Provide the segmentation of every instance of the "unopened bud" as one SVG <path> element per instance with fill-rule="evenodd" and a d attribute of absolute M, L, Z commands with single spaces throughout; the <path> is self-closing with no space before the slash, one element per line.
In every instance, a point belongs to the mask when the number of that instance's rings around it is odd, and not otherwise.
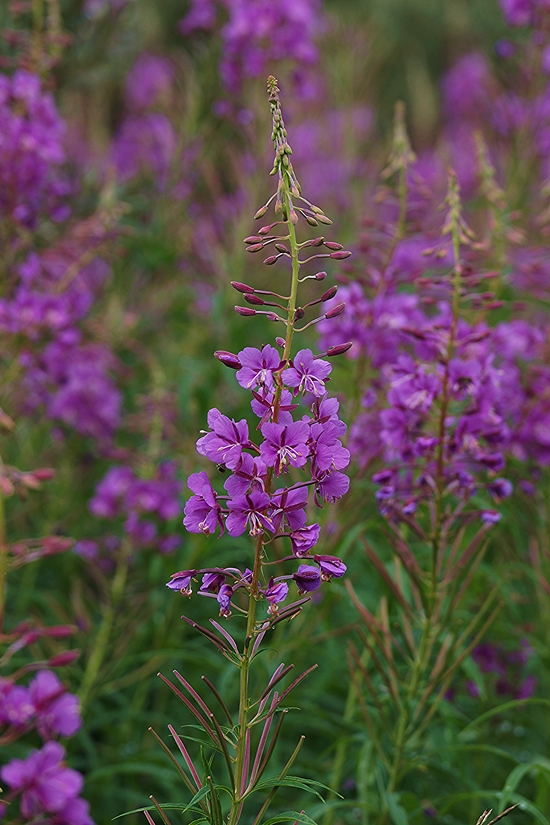
<path fill-rule="evenodd" d="M 317 214 L 317 221 L 325 225 L 332 225 L 333 221 L 326 216 L 327 215 L 321 214 Z"/>
<path fill-rule="evenodd" d="M 312 241 L 310 245 L 317 247 L 321 246 L 324 242 L 324 238 L 325 237 L 321 236 Z"/>
<path fill-rule="evenodd" d="M 267 235 L 271 230 L 273 226 L 274 225 L 265 225 L 267 226 L 262 226 L 258 231 L 258 235 L 261 236 Z"/>
<path fill-rule="evenodd" d="M 246 251 L 250 253 L 254 253 L 263 249 L 264 244 L 263 243 L 256 243 L 246 247 Z"/>
<path fill-rule="evenodd" d="M 313 276 L 315 280 L 320 281 L 324 280 L 327 276 L 327 272 L 325 271 L 320 271 Z"/>
<path fill-rule="evenodd" d="M 69 650 L 56 655 L 50 658 L 47 663 L 49 667 L 62 667 L 67 666 L 71 664 L 78 658 L 80 654 L 80 650 Z"/>
<path fill-rule="evenodd" d="M 311 205 L 311 211 L 315 213 L 317 215 L 322 215 L 324 214 L 322 209 L 314 205 Z"/>
<path fill-rule="evenodd" d="M 341 260 L 345 259 L 351 256 L 352 253 L 349 251 L 342 250 L 340 251 L 336 251 L 329 254 L 332 259 Z"/>
<path fill-rule="evenodd" d="M 246 284 L 242 283 L 243 282 L 232 281 L 231 284 L 237 291 L 245 294 L 250 293 L 250 294 L 254 293 L 254 289 Z"/>
<path fill-rule="evenodd" d="M 222 364 L 232 369 L 237 370 L 241 368 L 241 364 L 237 356 L 231 352 L 225 351 L 216 351 L 214 355 Z"/>
<path fill-rule="evenodd" d="M 338 251 L 343 249 L 343 245 L 342 245 L 338 243 L 329 241 L 325 241 L 324 245 L 329 249 L 334 251 Z"/>
<path fill-rule="evenodd" d="M 289 218 L 290 222 L 295 226 L 298 222 L 298 216 L 297 212 L 293 209 L 290 210 Z"/>
<path fill-rule="evenodd" d="M 249 244 L 256 244 L 259 242 L 263 242 L 262 236 L 258 235 L 254 235 L 248 237 L 244 239 L 244 243 Z"/>
<path fill-rule="evenodd" d="M 349 350 L 353 346 L 352 342 L 342 344 L 329 347 L 326 353 L 327 357 L 334 357 L 343 354 Z"/>
<path fill-rule="evenodd" d="M 330 309 L 325 313 L 325 318 L 330 319 L 336 317 L 344 312 L 346 306 L 345 302 L 343 302 L 338 304 Z"/>
<path fill-rule="evenodd" d="M 294 319 L 295 321 L 300 320 L 304 317 L 305 313 L 305 311 L 302 307 L 298 307 L 295 311 Z"/>
<path fill-rule="evenodd" d="M 250 308 L 239 306 L 235 306 L 234 308 L 237 313 L 242 316 L 252 316 L 256 314 L 256 311 Z"/>
<path fill-rule="evenodd" d="M 268 312 L 266 315 L 267 319 L 274 322 L 281 320 L 281 318 L 274 312 Z"/>
<path fill-rule="evenodd" d="M 268 211 L 268 207 L 269 206 L 265 205 L 258 209 L 254 216 L 254 219 L 259 219 L 263 217 L 267 212 Z"/>
<path fill-rule="evenodd" d="M 264 300 L 260 298 L 260 297 L 253 294 L 247 294 L 244 296 L 246 301 L 251 304 L 259 306 L 263 306 L 265 304 Z"/>
<path fill-rule="evenodd" d="M 314 227 L 318 225 L 318 221 L 314 218 L 312 216 L 306 215 L 305 216 L 306 220 L 309 225 Z"/>
<path fill-rule="evenodd" d="M 286 343 L 285 339 L 279 336 L 275 339 L 276 344 L 280 347 L 283 348 L 285 347 Z"/>
<path fill-rule="evenodd" d="M 267 265 L 272 265 L 277 261 L 279 256 L 277 255 L 271 255 L 273 256 L 269 256 L 265 259 L 264 259 L 263 263 Z"/>
<path fill-rule="evenodd" d="M 23 473 L 20 477 L 21 482 L 29 489 L 37 490 L 41 489 L 41 484 L 38 478 L 35 477 L 33 473 Z"/>
<path fill-rule="evenodd" d="M 335 285 L 331 287 L 321 296 L 320 301 L 324 302 L 329 300 L 335 296 L 338 290 L 338 287 L 339 286 Z"/>
<path fill-rule="evenodd" d="M 75 626 L 63 625 L 57 626 L 42 628 L 43 635 L 53 638 L 65 638 L 69 636 L 74 635 L 78 630 Z"/>
<path fill-rule="evenodd" d="M 56 475 L 56 471 L 52 468 L 36 468 L 32 473 L 35 477 L 41 481 L 45 481 L 53 479 Z"/>
<path fill-rule="evenodd" d="M 49 553 L 56 553 L 65 552 L 71 548 L 75 543 L 74 539 L 68 537 L 56 536 L 49 536 L 42 539 L 42 543 L 45 550 Z"/>
<path fill-rule="evenodd" d="M 289 251 L 285 245 L 283 244 L 279 243 L 275 244 L 275 249 L 280 253 L 288 253 Z"/>

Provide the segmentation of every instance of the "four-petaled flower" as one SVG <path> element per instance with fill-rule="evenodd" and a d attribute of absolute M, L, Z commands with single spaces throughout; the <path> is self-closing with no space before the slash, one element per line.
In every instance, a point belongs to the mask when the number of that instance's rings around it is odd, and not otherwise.
<path fill-rule="evenodd" d="M 310 349 L 305 349 L 297 352 L 292 362 L 292 366 L 285 370 L 283 374 L 283 380 L 285 385 L 295 389 L 295 392 L 311 393 L 316 396 L 322 396 L 326 394 L 325 381 L 332 369 L 331 363 L 322 359 L 315 358 Z"/>
<path fill-rule="evenodd" d="M 314 555 L 314 561 L 319 565 L 321 573 L 321 577 L 323 581 L 329 581 L 333 577 L 338 578 L 343 576 L 347 569 L 342 560 L 334 556 L 328 555 Z"/>
<path fill-rule="evenodd" d="M 300 594 L 317 590 L 321 585 L 321 575 L 317 568 L 310 565 L 303 565 L 302 563 L 292 577 L 298 586 L 298 591 Z"/>
<path fill-rule="evenodd" d="M 305 422 L 296 422 L 286 426 L 275 423 L 267 423 L 262 426 L 261 431 L 265 439 L 260 448 L 262 458 L 268 466 L 272 466 L 277 477 L 283 472 L 287 472 L 289 466 L 298 467 L 304 467 L 309 453 L 309 448 L 307 443 L 309 436 L 309 425 Z"/>
<path fill-rule="evenodd" d="M 227 468 L 232 470 L 237 467 L 244 448 L 250 446 L 248 430 L 248 425 L 245 419 L 236 422 L 224 415 L 215 408 L 208 412 L 208 424 L 212 431 L 200 438 L 197 443 L 197 451 L 202 455 L 219 464 L 224 464 Z"/>
<path fill-rule="evenodd" d="M 255 490 L 248 494 L 234 498 L 227 503 L 230 511 L 226 521 L 226 527 L 230 536 L 238 536 L 242 534 L 248 525 L 250 536 L 256 536 L 263 533 L 265 529 L 273 531 L 273 525 L 266 512 L 270 505 L 270 498 L 268 494 L 259 490 Z"/>
<path fill-rule="evenodd" d="M 183 595 L 192 596 L 191 582 L 197 570 L 184 570 L 171 575 L 171 580 L 165 585 L 170 589 L 179 592 Z"/>
<path fill-rule="evenodd" d="M 187 530 L 196 533 L 202 532 L 209 536 L 220 525 L 222 535 L 224 531 L 224 526 L 220 506 L 217 500 L 217 496 L 205 472 L 191 474 L 188 479 L 187 485 L 195 494 L 185 503 L 185 516 L 183 523 Z"/>
<path fill-rule="evenodd" d="M 307 555 L 317 542 L 320 534 L 320 525 L 314 524 L 292 531 L 290 537 L 293 554 L 299 558 Z"/>
<path fill-rule="evenodd" d="M 258 387 L 265 387 L 272 390 L 274 383 L 273 372 L 279 369 L 281 361 L 278 351 L 272 345 L 265 345 L 261 351 L 255 348 L 247 347 L 238 353 L 238 358 L 241 364 L 241 368 L 236 374 L 237 382 L 245 389 L 252 389 Z"/>

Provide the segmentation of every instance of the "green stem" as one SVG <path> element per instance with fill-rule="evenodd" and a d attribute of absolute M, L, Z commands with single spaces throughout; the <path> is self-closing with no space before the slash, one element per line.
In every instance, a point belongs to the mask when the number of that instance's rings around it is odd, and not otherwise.
<path fill-rule="evenodd" d="M 82 708 L 84 710 L 105 658 L 115 620 L 117 607 L 123 595 L 127 578 L 129 558 L 129 547 L 123 542 L 117 562 L 117 565 L 111 587 L 108 604 L 106 608 L 88 660 L 80 688 L 79 695 Z"/>

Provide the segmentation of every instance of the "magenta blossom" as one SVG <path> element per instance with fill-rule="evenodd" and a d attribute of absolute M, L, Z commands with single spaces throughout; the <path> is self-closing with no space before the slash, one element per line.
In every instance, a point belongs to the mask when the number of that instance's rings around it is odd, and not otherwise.
<path fill-rule="evenodd" d="M 320 533 L 320 526 L 316 524 L 301 527 L 301 528 L 292 532 L 290 536 L 293 554 L 299 558 L 307 555 L 318 541 Z"/>
<path fill-rule="evenodd" d="M 261 446 L 261 456 L 268 467 L 273 467 L 277 476 L 283 472 L 287 472 L 289 466 L 298 467 L 303 467 L 310 452 L 307 443 L 309 436 L 309 425 L 304 422 L 296 422 L 287 426 L 274 423 L 267 423 L 262 426 L 261 431 L 265 440 Z"/>
<path fill-rule="evenodd" d="M 321 587 L 321 574 L 317 569 L 310 565 L 303 565 L 303 564 L 298 567 L 298 571 L 294 573 L 292 577 L 297 584 L 299 593 L 313 592 Z"/>
<path fill-rule="evenodd" d="M 257 387 L 264 387 L 268 389 L 272 389 L 274 385 L 273 373 L 279 369 L 281 364 L 280 356 L 277 350 L 271 345 L 265 345 L 261 351 L 255 348 L 247 347 L 238 353 L 238 358 L 241 364 L 241 368 L 236 374 L 237 382 L 245 389 L 253 389 Z"/>
<path fill-rule="evenodd" d="M 332 369 L 331 364 L 327 361 L 320 359 L 316 359 L 310 349 L 305 349 L 297 352 L 292 362 L 292 366 L 285 370 L 283 377 L 285 385 L 289 387 L 294 388 L 296 392 L 311 393 L 316 396 L 322 396 L 326 394 L 325 381 Z"/>
<path fill-rule="evenodd" d="M 72 736 L 82 727 L 82 721 L 80 715 L 80 704 L 77 696 L 67 692 L 64 686 L 53 672 L 45 670 L 39 672 L 29 684 L 29 691 L 31 699 L 36 709 L 36 728 L 43 739 L 48 739 L 55 735 Z"/>
<path fill-rule="evenodd" d="M 228 619 L 231 615 L 231 598 L 233 594 L 233 588 L 229 585 L 223 584 L 218 591 L 217 598 L 220 608 L 220 616 Z"/>
<path fill-rule="evenodd" d="M 244 448 L 249 446 L 248 426 L 245 419 L 236 422 L 221 413 L 214 407 L 208 414 L 208 424 L 212 431 L 200 438 L 197 443 L 197 451 L 216 463 L 222 463 L 232 470 L 237 469 Z"/>
<path fill-rule="evenodd" d="M 268 587 L 264 592 L 265 597 L 269 603 L 268 614 L 273 616 L 277 614 L 278 610 L 278 604 L 286 599 L 289 589 L 286 582 L 281 582 L 275 583 L 273 578 L 271 578 Z"/>
<path fill-rule="evenodd" d="M 223 520 L 221 516 L 221 509 L 218 503 L 216 494 L 205 472 L 200 472 L 189 475 L 187 486 L 196 494 L 187 501 L 184 509 L 185 515 L 183 523 L 187 530 L 191 532 L 209 535 L 215 532 L 216 528 L 220 526 L 222 535 L 224 530 Z"/>
<path fill-rule="evenodd" d="M 249 532 L 252 537 L 263 533 L 265 529 L 273 531 L 273 524 L 265 513 L 270 505 L 270 498 L 268 494 L 256 489 L 249 494 L 231 499 L 228 504 L 230 512 L 227 518 L 226 525 L 229 535 L 239 537 L 249 525 Z"/>
<path fill-rule="evenodd" d="M 314 561 L 319 565 L 321 572 L 321 577 L 323 581 L 329 581 L 333 577 L 338 578 L 343 576 L 347 569 L 346 565 L 338 558 L 330 555 L 314 555 Z"/>
<path fill-rule="evenodd" d="M 172 574 L 171 579 L 166 585 L 169 589 L 180 592 L 183 595 L 191 596 L 192 592 L 191 587 L 191 581 L 196 572 L 195 570 L 186 570 Z"/>
<path fill-rule="evenodd" d="M 270 517 L 277 532 L 285 521 L 291 531 L 304 527 L 306 520 L 305 508 L 308 500 L 308 491 L 307 487 L 299 487 L 292 489 L 276 490 L 272 498 L 272 503 L 273 509 Z"/>

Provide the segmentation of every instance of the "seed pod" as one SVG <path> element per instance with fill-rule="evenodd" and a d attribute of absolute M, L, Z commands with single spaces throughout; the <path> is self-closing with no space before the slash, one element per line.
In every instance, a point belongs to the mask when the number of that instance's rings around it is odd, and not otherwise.
<path fill-rule="evenodd" d="M 261 243 L 256 243 L 251 245 L 246 248 L 246 251 L 250 253 L 254 253 L 263 249 L 264 244 L 263 242 Z"/>
<path fill-rule="evenodd" d="M 336 317 L 344 312 L 346 306 L 345 302 L 342 302 L 333 307 L 326 312 L 324 318 L 330 319 Z"/>
<path fill-rule="evenodd" d="M 233 281 L 232 280 L 231 284 L 237 291 L 245 294 L 249 293 L 250 294 L 254 293 L 254 289 L 248 285 L 241 282 Z"/>
<path fill-rule="evenodd" d="M 349 350 L 353 346 L 353 342 L 349 342 L 329 347 L 326 353 L 327 357 L 334 357 L 343 354 Z"/>
<path fill-rule="evenodd" d="M 247 293 L 244 297 L 247 302 L 251 304 L 259 306 L 262 306 L 266 303 L 261 298 L 256 295 Z"/>
<path fill-rule="evenodd" d="M 225 351 L 216 351 L 214 355 L 221 363 L 230 368 L 237 370 L 241 368 L 241 364 L 237 356 L 231 352 Z"/>
<path fill-rule="evenodd" d="M 341 251 L 336 251 L 329 254 L 332 259 L 341 260 L 345 259 L 351 256 L 352 252 L 343 250 Z"/>
<path fill-rule="evenodd" d="M 256 315 L 256 311 L 250 308 L 239 306 L 235 306 L 234 308 L 237 313 L 242 316 L 251 316 Z"/>
<path fill-rule="evenodd" d="M 339 286 L 335 285 L 331 287 L 321 296 L 320 301 L 324 302 L 329 300 L 335 296 L 338 290 L 338 287 Z"/>
<path fill-rule="evenodd" d="M 325 241 L 324 245 L 329 249 L 334 251 L 338 251 L 343 249 L 343 245 L 342 245 L 338 243 L 329 241 Z"/>

